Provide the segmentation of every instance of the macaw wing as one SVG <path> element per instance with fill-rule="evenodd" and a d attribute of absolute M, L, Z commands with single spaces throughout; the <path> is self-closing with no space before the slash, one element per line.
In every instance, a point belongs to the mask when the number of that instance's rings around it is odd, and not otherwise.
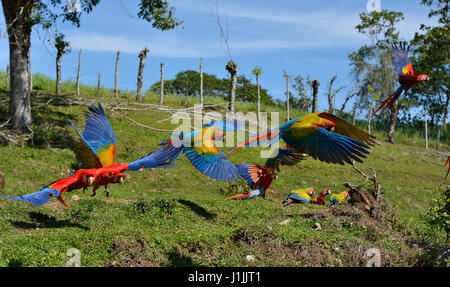
<path fill-rule="evenodd" d="M 111 126 L 105 113 L 100 103 L 99 102 L 98 108 L 94 106 L 88 106 L 89 112 L 85 112 L 85 118 L 86 124 L 84 125 L 83 136 L 84 140 L 93 151 L 97 155 L 98 159 L 103 166 L 107 166 L 115 163 L 115 158 L 116 138 Z"/>
<path fill-rule="evenodd" d="M 260 180 L 261 176 L 263 172 L 263 168 L 261 166 L 254 164 L 250 164 L 245 163 L 241 164 L 236 164 L 235 166 L 238 170 L 239 175 L 245 180 L 246 180 L 248 184 L 252 189 Z"/>
<path fill-rule="evenodd" d="M 306 196 L 306 195 L 302 193 L 294 192 L 295 193 L 291 193 L 285 198 L 296 200 L 302 202 L 308 203 L 310 200 L 310 198 Z"/>
<path fill-rule="evenodd" d="M 235 119 L 231 120 L 222 120 L 214 121 L 210 123 L 203 126 L 203 128 L 208 127 L 216 127 L 223 131 L 236 131 L 242 129 L 244 126 L 245 128 L 245 120 Z"/>
<path fill-rule="evenodd" d="M 402 76 L 414 76 L 415 74 L 410 60 L 407 55 L 405 44 L 400 44 L 400 46 L 393 46 L 392 55 L 392 63 L 397 77 Z"/>
<path fill-rule="evenodd" d="M 186 157 L 190 160 L 192 165 L 201 172 L 206 175 L 214 179 L 229 182 L 233 181 L 237 181 L 237 178 L 240 178 L 237 168 L 228 160 L 226 155 L 220 152 L 215 153 L 213 152 L 206 152 L 206 153 L 199 148 L 193 147 L 185 147 L 185 153 Z"/>
<path fill-rule="evenodd" d="M 128 170 L 135 171 L 141 168 L 163 168 L 171 167 L 175 166 L 171 164 L 178 156 L 181 152 L 181 148 L 176 148 L 171 145 L 165 145 L 157 150 L 148 154 L 133 162 L 128 165 Z"/>
<path fill-rule="evenodd" d="M 379 142 L 375 141 L 376 137 L 361 129 L 347 122 L 343 119 L 332 114 L 327 112 L 322 112 L 317 114 L 320 117 L 331 121 L 335 124 L 334 128 L 334 132 L 351 138 L 363 143 L 367 144 L 369 146 L 373 146 Z"/>
<path fill-rule="evenodd" d="M 95 151 L 94 150 L 84 138 L 74 124 L 74 123 L 69 120 L 67 121 L 74 127 L 80 138 L 76 145 L 75 152 L 76 157 L 79 164 L 79 167 L 83 169 L 90 169 L 103 167 L 99 160 Z"/>
<path fill-rule="evenodd" d="M 353 164 L 352 159 L 362 163 L 362 161 L 359 157 L 367 158 L 363 153 L 370 153 L 365 149 L 369 147 L 363 143 L 349 137 L 336 133 L 330 132 L 323 128 L 318 128 L 317 130 L 304 137 L 298 138 L 288 133 L 283 134 L 283 138 L 288 145 L 294 148 L 301 153 L 306 153 L 316 159 L 330 163 L 338 163 L 343 165 L 344 161 L 350 164 Z"/>
<path fill-rule="evenodd" d="M 265 167 L 276 168 L 279 164 L 284 165 L 291 166 L 296 164 L 302 160 L 306 160 L 307 156 L 306 154 L 298 152 L 298 151 L 294 149 L 284 148 L 286 149 L 279 148 L 276 156 L 271 158 L 266 159 Z"/>

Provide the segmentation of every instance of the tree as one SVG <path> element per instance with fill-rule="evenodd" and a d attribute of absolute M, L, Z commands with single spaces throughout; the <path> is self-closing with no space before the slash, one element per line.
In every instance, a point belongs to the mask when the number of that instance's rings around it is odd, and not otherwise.
<path fill-rule="evenodd" d="M 352 72 L 357 82 L 361 83 L 357 105 L 354 107 L 369 110 L 371 102 L 370 94 L 367 89 L 369 85 L 382 94 L 384 99 L 393 93 L 396 80 L 395 76 L 391 63 L 391 47 L 398 39 L 399 34 L 396 30 L 395 26 L 399 21 L 404 19 L 402 12 L 383 10 L 381 11 L 364 12 L 360 14 L 361 23 L 355 27 L 359 32 L 369 37 L 371 44 L 363 46 L 357 51 L 349 55 L 352 68 Z M 394 134 L 398 111 L 398 101 L 390 106 L 389 127 L 388 135 L 390 143 L 395 143 L 395 139 Z"/>
<path fill-rule="evenodd" d="M 283 77 L 285 77 L 286 81 L 286 105 L 287 117 L 287 121 L 291 120 L 290 119 L 290 107 L 289 100 L 290 96 L 289 89 L 289 84 L 291 76 L 284 71 L 283 73 Z"/>
<path fill-rule="evenodd" d="M 252 70 L 252 74 L 254 74 L 256 78 L 257 90 L 257 116 L 258 122 L 260 119 L 260 107 L 261 97 L 260 92 L 259 77 L 262 73 L 262 68 L 257 66 Z"/>
<path fill-rule="evenodd" d="M 317 112 L 318 106 L 318 87 L 320 86 L 320 82 L 318 80 L 314 80 L 309 83 L 311 86 L 313 90 L 313 97 L 312 110 L 313 114 L 315 112 Z"/>
<path fill-rule="evenodd" d="M 139 64 L 137 80 L 137 93 L 136 100 L 141 101 L 142 99 L 142 94 L 143 78 L 143 74 L 146 60 L 147 54 L 149 51 L 150 50 L 146 47 L 142 50 L 141 50 L 138 56 L 140 60 Z"/>
<path fill-rule="evenodd" d="M 58 96 L 60 94 L 61 76 L 61 60 L 63 55 L 71 52 L 70 42 L 66 41 L 65 40 L 65 35 L 61 33 L 56 33 L 54 40 L 54 45 L 57 51 L 56 64 L 56 92 Z"/>
<path fill-rule="evenodd" d="M 307 95 L 307 86 L 310 81 L 308 76 L 305 80 L 301 75 L 297 75 L 293 80 L 293 82 L 292 86 L 295 91 L 297 95 L 297 98 L 293 97 L 292 96 L 291 102 L 291 106 L 303 111 L 308 111 L 310 106 L 311 106 L 311 100 L 310 96 Z"/>
<path fill-rule="evenodd" d="M 35 26 L 48 31 L 56 22 L 59 19 L 65 22 L 69 22 L 79 27 L 82 13 L 90 13 L 99 4 L 100 0 L 83 0 L 79 11 L 70 8 L 66 1 L 58 0 L 47 1 L 41 0 L 1 0 L 2 4 L 8 36 L 10 55 L 10 63 L 11 85 L 9 110 L 11 118 L 11 127 L 16 130 L 28 127 L 31 123 L 30 91 L 28 85 L 28 73 L 27 68 L 28 54 L 31 43 L 31 31 Z M 167 0 L 140 0 L 138 16 L 142 19 L 151 23 L 153 27 L 162 30 L 171 30 L 182 23 L 173 16 L 174 8 L 168 6 Z"/>

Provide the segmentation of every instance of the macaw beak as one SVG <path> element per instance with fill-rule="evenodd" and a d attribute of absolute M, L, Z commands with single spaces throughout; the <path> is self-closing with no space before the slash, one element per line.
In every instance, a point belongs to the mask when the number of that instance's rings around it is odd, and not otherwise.
<path fill-rule="evenodd" d="M 119 184 L 122 184 L 124 182 L 122 177 L 119 177 Z"/>
<path fill-rule="evenodd" d="M 87 178 L 87 183 L 89 186 L 92 185 L 94 181 L 94 177 L 90 176 Z"/>

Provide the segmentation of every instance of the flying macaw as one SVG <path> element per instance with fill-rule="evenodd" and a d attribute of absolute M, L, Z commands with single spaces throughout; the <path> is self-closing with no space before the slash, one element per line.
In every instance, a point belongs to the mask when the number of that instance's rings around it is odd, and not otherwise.
<path fill-rule="evenodd" d="M 36 206 L 40 206 L 50 201 L 51 197 L 55 196 L 63 205 L 68 206 L 62 197 L 63 192 L 69 192 L 76 189 L 82 188 L 86 188 L 92 184 L 94 180 L 100 173 L 97 169 L 91 169 L 89 170 L 79 170 L 72 174 L 68 177 L 54 182 L 46 186 L 41 190 L 37 192 L 30 194 L 15 196 L 16 197 L 1 196 L 5 198 L 18 200 L 28 202 Z"/>
<path fill-rule="evenodd" d="M 390 96 L 385 100 L 380 105 L 371 116 L 372 117 L 382 108 L 379 116 L 390 106 L 392 105 L 401 94 L 404 90 L 404 95 L 414 86 L 419 83 L 423 81 L 428 81 L 430 77 L 424 74 L 418 75 L 414 71 L 410 60 L 407 55 L 405 44 L 400 43 L 399 47 L 394 44 L 391 56 L 392 58 L 392 62 L 397 77 L 400 84 L 400 87 Z"/>
<path fill-rule="evenodd" d="M 188 133 L 182 133 L 171 139 L 162 141 L 163 149 L 168 153 L 171 158 L 170 163 L 176 160 L 181 153 L 185 154 L 193 166 L 205 175 L 214 179 L 228 182 L 235 181 L 240 178 L 238 170 L 227 158 L 229 157 L 218 150 L 215 144 L 215 140 L 224 137 L 226 131 L 236 131 L 244 126 L 245 122 L 238 120 L 225 120 L 221 121 L 214 121 L 204 126 L 200 129 L 192 131 Z"/>
<path fill-rule="evenodd" d="M 449 165 L 450 161 L 450 156 L 448 156 L 447 160 L 444 166 L 444 167 L 448 165 L 446 164 L 449 164 L 448 170 L 446 176 L 447 179 L 449 172 L 450 174 L 450 163 Z"/>
<path fill-rule="evenodd" d="M 283 206 L 286 206 L 293 203 L 308 203 L 312 200 L 311 196 L 315 194 L 315 189 L 313 188 L 306 188 L 308 189 L 303 189 L 293 190 L 286 196 L 286 200 L 282 202 Z"/>
<path fill-rule="evenodd" d="M 155 151 L 140 159 L 129 164 L 118 164 L 115 162 L 116 142 L 116 137 L 105 113 L 100 103 L 98 107 L 92 106 L 88 106 L 89 112 L 85 112 L 85 122 L 83 136 L 74 124 L 69 120 L 70 124 L 75 128 L 80 138 L 75 149 L 75 153 L 81 169 L 96 169 L 101 168 L 101 173 L 97 180 L 93 183 L 93 192 L 92 196 L 96 195 L 96 190 L 101 186 L 105 186 L 106 196 L 109 197 L 109 192 L 108 185 L 112 183 L 122 183 L 124 175 L 120 172 L 127 170 L 135 171 L 141 168 L 161 168 L 171 167 L 168 161 L 173 154 L 166 152 L 162 153 L 162 149 Z"/>
<path fill-rule="evenodd" d="M 259 134 L 242 143 L 230 151 L 229 154 L 253 142 L 258 141 L 256 145 L 259 145 L 268 140 L 271 145 L 283 138 L 286 144 L 301 153 L 305 153 L 311 156 L 315 159 L 329 163 L 338 163 L 343 165 L 346 162 L 353 165 L 352 159 L 362 163 L 360 158 L 366 158 L 364 153 L 368 154 L 369 146 L 376 145 L 375 137 L 340 118 L 327 112 L 315 112 L 302 117 L 298 117 L 286 122 L 279 127 L 269 132 Z"/>
<path fill-rule="evenodd" d="M 342 203 L 345 199 L 346 198 L 349 196 L 349 192 L 348 191 L 344 191 L 336 194 L 331 194 L 329 205 L 329 208 L 333 207 L 338 204 Z"/>
<path fill-rule="evenodd" d="M 302 154 L 288 147 L 284 149 L 279 148 L 275 157 L 268 158 L 265 164 L 262 166 L 255 164 L 246 164 L 248 163 L 234 165 L 236 166 L 241 177 L 247 181 L 252 191 L 248 193 L 235 195 L 227 198 L 228 199 L 235 199 L 239 198 L 244 199 L 251 199 L 261 195 L 265 199 L 265 192 L 269 187 L 273 180 L 277 178 L 277 172 L 279 172 L 279 165 L 285 165 L 290 166 L 294 165 L 300 161 L 306 159 L 306 154 Z"/>
<path fill-rule="evenodd" d="M 324 205 L 325 203 L 325 196 L 330 194 L 330 189 L 326 188 L 318 195 L 313 196 L 311 200 L 312 203 L 320 205 Z"/>

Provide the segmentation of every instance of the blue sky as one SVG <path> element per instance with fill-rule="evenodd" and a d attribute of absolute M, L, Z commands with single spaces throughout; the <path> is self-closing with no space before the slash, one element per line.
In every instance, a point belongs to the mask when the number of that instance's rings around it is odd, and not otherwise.
<path fill-rule="evenodd" d="M 326 91 L 330 77 L 335 73 L 338 77 L 336 87 L 351 85 L 347 55 L 369 41 L 364 35 L 360 35 L 354 28 L 359 22 L 359 13 L 366 11 L 367 0 L 318 0 L 314 1 L 296 0 L 273 1 L 263 0 L 217 0 L 222 22 L 227 30 L 233 59 L 238 65 L 239 74 L 243 74 L 255 81 L 250 71 L 257 65 L 262 67 L 261 85 L 275 98 L 284 99 L 285 81 L 282 75 L 284 70 L 291 75 L 311 76 L 321 82 L 319 93 L 319 109 L 327 108 Z M 180 70 L 198 69 L 200 56 L 204 59 L 204 72 L 223 77 L 228 77 L 225 67 L 229 57 L 214 17 L 206 4 L 215 10 L 216 0 L 190 0 L 168 1 L 171 5 L 176 7 L 176 16 L 184 22 L 181 28 L 164 32 L 153 29 L 150 23 L 137 19 L 138 0 L 102 0 L 92 13 L 82 17 L 81 27 L 77 28 L 67 23 L 57 23 L 56 29 L 66 35 L 72 46 L 72 53 L 62 58 L 62 80 L 75 79 L 79 48 L 83 50 L 81 78 L 83 83 L 97 85 L 97 73 L 101 71 L 103 86 L 113 87 L 116 51 L 121 50 L 119 69 L 119 89 L 135 90 L 139 51 L 146 46 L 150 49 L 144 73 L 144 90 L 159 80 L 160 63 L 165 62 L 165 79 L 173 78 Z M 381 8 L 403 12 L 406 19 L 399 24 L 400 39 L 410 40 L 421 24 L 432 22 L 427 18 L 428 7 L 420 5 L 420 0 L 402 0 L 394 1 L 380 0 Z M 41 72 L 55 79 L 55 49 L 46 43 L 47 35 L 41 31 L 33 31 L 31 57 L 34 72 Z M 0 40 L 0 67 L 6 67 L 9 57 L 7 38 Z M 337 107 L 341 105 L 347 93 L 345 88 L 337 97 Z M 0 30 L 4 32 L 4 18 L 0 17 Z"/>

